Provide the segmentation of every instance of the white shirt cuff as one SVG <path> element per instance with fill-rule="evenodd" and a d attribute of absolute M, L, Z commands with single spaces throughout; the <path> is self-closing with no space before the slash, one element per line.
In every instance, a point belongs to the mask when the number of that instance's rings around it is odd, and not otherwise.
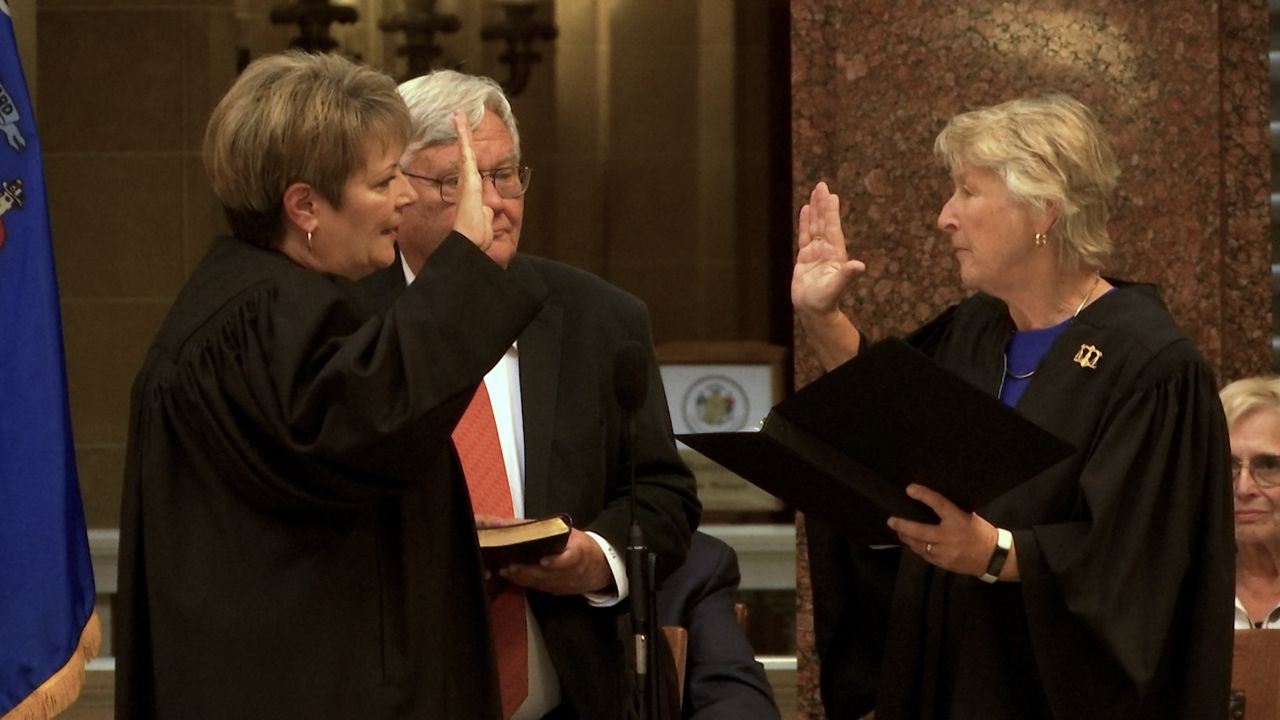
<path fill-rule="evenodd" d="M 605 556 L 614 580 L 614 584 L 617 589 L 616 593 L 585 593 L 584 596 L 592 607 L 609 607 L 615 605 L 627 597 L 629 593 L 629 587 L 624 560 L 610 543 L 602 537 L 594 532 L 586 531 L 585 533 L 599 545 Z"/>

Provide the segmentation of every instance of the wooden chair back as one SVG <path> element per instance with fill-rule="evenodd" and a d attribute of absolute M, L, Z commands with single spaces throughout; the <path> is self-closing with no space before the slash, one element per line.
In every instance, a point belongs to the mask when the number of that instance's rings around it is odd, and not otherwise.
<path fill-rule="evenodd" d="M 688 633 L 686 628 L 679 626 L 661 626 L 672 655 L 677 675 L 678 696 L 682 708 L 685 672 L 687 659 Z"/>
<path fill-rule="evenodd" d="M 671 651 L 677 675 L 679 699 L 683 708 L 683 695 L 687 661 L 688 643 L 688 630 L 681 626 L 661 626 L 668 645 Z M 745 603 L 735 602 L 733 608 L 736 621 L 745 633 L 747 629 L 749 612 L 748 607 Z"/>
<path fill-rule="evenodd" d="M 1231 688 L 1244 691 L 1244 720 L 1275 720 L 1280 717 L 1280 630 L 1264 629 L 1235 630 Z"/>

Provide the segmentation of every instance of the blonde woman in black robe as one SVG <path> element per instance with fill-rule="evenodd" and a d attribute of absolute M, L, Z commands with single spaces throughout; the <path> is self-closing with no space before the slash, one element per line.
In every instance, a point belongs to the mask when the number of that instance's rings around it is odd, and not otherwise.
<path fill-rule="evenodd" d="M 814 521 L 810 548 L 823 700 L 831 718 L 855 718 L 874 708 L 877 720 L 1026 720 L 1030 718 L 1200 719 L 1226 714 L 1231 656 L 1232 541 L 1226 431 L 1211 369 L 1172 320 L 1154 288 L 1101 275 L 1113 247 L 1106 223 L 1119 172 L 1110 147 L 1091 111 L 1071 97 L 1056 95 L 1018 100 L 954 116 L 934 144 L 955 188 L 936 220 L 955 252 L 961 284 L 973 294 L 910 335 L 908 341 L 947 368 L 1072 444 L 1077 453 L 970 514 L 923 485 L 911 485 L 906 493 L 936 511 L 938 524 L 889 519 L 902 544 L 896 549 L 861 548 Z M 792 301 L 818 359 L 829 369 L 857 355 L 865 339 L 837 306 L 843 291 L 865 267 L 847 254 L 838 198 L 819 182 L 799 216 L 799 250 L 792 283 Z"/>

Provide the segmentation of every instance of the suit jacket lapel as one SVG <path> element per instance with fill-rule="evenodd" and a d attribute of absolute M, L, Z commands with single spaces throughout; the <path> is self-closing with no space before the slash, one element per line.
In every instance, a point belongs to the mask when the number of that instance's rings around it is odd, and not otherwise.
<path fill-rule="evenodd" d="M 558 395 L 558 380 L 561 353 L 563 309 L 549 296 L 541 312 L 519 337 L 518 345 L 525 462 L 525 515 L 531 518 L 549 513 L 549 470 Z M 532 264 L 517 255 L 511 262 L 510 270 L 534 285 L 545 285 Z"/>

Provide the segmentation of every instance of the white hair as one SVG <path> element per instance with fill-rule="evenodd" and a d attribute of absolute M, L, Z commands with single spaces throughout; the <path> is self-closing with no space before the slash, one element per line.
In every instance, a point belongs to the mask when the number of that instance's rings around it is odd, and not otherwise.
<path fill-rule="evenodd" d="M 1112 148 L 1094 113 L 1080 101 L 1062 93 L 1023 98 L 953 116 L 935 141 L 935 152 L 950 169 L 962 164 L 988 168 L 1000 175 L 1011 195 L 1029 206 L 1044 211 L 1052 201 L 1061 208 L 1058 220 L 1049 231 L 1050 237 L 1060 241 L 1058 254 L 1062 269 L 1087 268 L 1100 271 L 1113 252 L 1113 244 L 1107 228 L 1111 201 L 1121 172 Z"/>
<path fill-rule="evenodd" d="M 466 74 L 450 70 L 438 70 L 399 84 L 398 90 L 408 106 L 412 122 L 412 133 L 403 157 L 405 162 L 418 150 L 428 146 L 456 141 L 457 135 L 452 123 L 451 115 L 454 110 L 462 110 L 473 130 L 482 121 L 486 110 L 491 111 L 503 122 L 511 134 L 516 155 L 520 156 L 520 145 L 517 124 L 509 102 L 498 83 L 491 78 Z"/>

